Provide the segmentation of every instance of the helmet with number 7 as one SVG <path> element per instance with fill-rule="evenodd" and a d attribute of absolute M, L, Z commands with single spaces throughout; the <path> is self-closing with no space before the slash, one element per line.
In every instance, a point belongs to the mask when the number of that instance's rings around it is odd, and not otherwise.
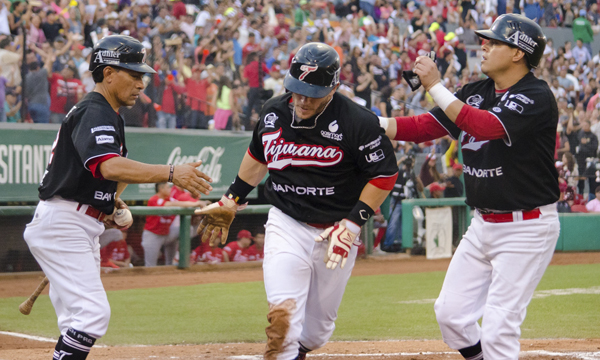
<path fill-rule="evenodd" d="M 95 69 L 107 66 L 122 68 L 142 73 L 156 73 L 154 69 L 145 63 L 146 55 L 146 50 L 142 44 L 136 39 L 132 37 L 123 35 L 110 35 L 99 40 L 94 47 L 90 62 L 89 69 L 93 73 Z"/>
<path fill-rule="evenodd" d="M 322 98 L 328 95 L 340 81 L 340 61 L 338 53 L 328 44 L 312 42 L 304 45 L 298 51 L 293 58 L 288 72 L 284 80 L 284 87 L 290 92 L 313 98 Z"/>
<path fill-rule="evenodd" d="M 515 14 L 504 14 L 496 19 L 489 30 L 485 30 L 475 31 L 478 36 L 488 40 L 492 39 L 497 40 L 520 49 L 524 52 L 529 66 L 533 69 L 537 67 L 543 55 L 546 45 L 546 37 L 543 33 L 541 28 L 538 24 L 524 16 Z"/>

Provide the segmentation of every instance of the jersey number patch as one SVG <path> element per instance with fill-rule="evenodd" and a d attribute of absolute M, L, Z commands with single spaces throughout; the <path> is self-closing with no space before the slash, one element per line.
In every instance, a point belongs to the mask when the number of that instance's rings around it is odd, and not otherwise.
<path fill-rule="evenodd" d="M 318 66 L 302 65 L 301 64 L 300 70 L 304 71 L 303 72 L 298 78 L 299 80 L 303 80 L 309 73 L 314 72 L 318 69 Z"/>

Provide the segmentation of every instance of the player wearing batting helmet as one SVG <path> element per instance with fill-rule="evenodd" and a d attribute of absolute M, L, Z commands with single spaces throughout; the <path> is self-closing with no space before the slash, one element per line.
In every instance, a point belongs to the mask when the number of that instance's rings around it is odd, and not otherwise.
<path fill-rule="evenodd" d="M 481 70 L 490 78 L 468 84 L 453 94 L 442 85 L 437 67 L 431 59 L 422 56 L 416 59 L 414 70 L 438 106 L 428 113 L 419 116 L 380 119 L 387 135 L 398 140 L 421 142 L 448 135 L 461 141 L 467 204 L 476 209 L 474 218 L 456 251 L 447 272 L 441 292 L 435 304 L 436 316 L 445 342 L 454 349 L 458 349 L 466 359 L 518 359 L 520 326 L 525 317 L 526 309 L 535 289 L 551 259 L 559 234 L 559 223 L 556 206 L 559 196 L 558 175 L 554 165 L 554 151 L 558 114 L 556 101 L 546 82 L 537 79 L 530 70 L 538 65 L 546 44 L 546 38 L 537 24 L 521 15 L 501 15 L 493 24 L 491 29 L 477 32 L 483 38 Z M 482 325 L 477 324 L 482 316 Z"/>
<path fill-rule="evenodd" d="M 268 316 L 266 360 L 305 359 L 306 352 L 322 347 L 332 335 L 339 306 L 355 260 L 357 237 L 361 227 L 380 205 L 394 186 L 398 171 L 391 142 L 384 134 L 374 114 L 337 93 L 340 71 L 339 56 L 332 47 L 321 43 L 307 43 L 296 53 L 284 82 L 289 93 L 270 99 L 263 108 L 251 142 L 235 180 L 220 202 L 210 205 L 197 213 L 206 215 L 198 229 L 203 241 L 207 239 L 225 241 L 230 223 L 246 196 L 269 173 L 265 188 L 266 196 L 272 205 L 265 230 L 264 261 L 264 281 L 270 309 Z"/>
<path fill-rule="evenodd" d="M 139 41 L 131 37 L 118 35 L 103 38 L 95 45 L 90 66 L 96 84 L 94 90 L 70 110 L 60 128 L 52 149 L 52 154 L 39 188 L 39 202 L 32 221 L 24 232 L 25 241 L 50 282 L 50 298 L 55 309 L 61 334 L 55 348 L 53 359 L 74 360 L 85 359 L 96 340 L 106 333 L 110 316 L 110 309 L 100 277 L 99 236 L 104 232 L 104 223 L 115 225 L 110 218 L 116 208 L 128 208 L 119 197 L 128 183 L 151 183 L 171 181 L 187 189 L 195 195 L 206 194 L 212 189 L 205 180 L 211 181 L 209 177 L 195 169 L 201 162 L 177 166 L 144 164 L 128 159 L 124 133 L 124 122 L 118 112 L 120 107 L 133 105 L 144 87 L 142 80 L 143 74 L 155 72 L 145 62 L 145 50 Z"/>

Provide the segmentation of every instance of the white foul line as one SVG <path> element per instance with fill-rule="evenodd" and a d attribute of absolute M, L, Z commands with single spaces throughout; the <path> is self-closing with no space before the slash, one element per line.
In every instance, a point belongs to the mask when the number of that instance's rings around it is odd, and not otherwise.
<path fill-rule="evenodd" d="M 47 342 L 51 342 L 56 343 L 57 339 L 29 335 L 25 334 L 17 333 L 12 332 L 0 331 L 0 334 L 10 336 L 22 338 L 36 341 Z"/>
<path fill-rule="evenodd" d="M 381 357 L 414 356 L 441 355 L 457 354 L 457 352 L 417 352 L 413 353 L 409 352 L 402 352 L 398 353 L 389 353 L 363 354 L 365 353 L 357 354 L 337 354 L 333 353 L 315 354 L 311 354 L 307 356 L 308 358 L 319 357 Z M 519 356 L 536 355 L 545 355 L 550 356 L 575 358 L 581 360 L 596 360 L 600 359 L 600 352 L 564 352 L 566 353 L 558 352 L 554 352 L 539 350 L 533 351 L 522 351 Z M 227 359 L 236 360 L 263 360 L 263 355 L 240 355 L 238 356 L 231 356 Z"/>

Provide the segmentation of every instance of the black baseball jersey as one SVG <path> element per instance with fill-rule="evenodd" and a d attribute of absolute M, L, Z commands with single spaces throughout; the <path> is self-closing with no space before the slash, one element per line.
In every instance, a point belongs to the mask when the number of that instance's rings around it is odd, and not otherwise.
<path fill-rule="evenodd" d="M 112 108 L 103 96 L 96 92 L 91 92 L 68 113 L 65 120 L 62 124 L 52 148 L 52 154 L 45 174 L 39 188 L 39 198 L 45 200 L 57 195 L 63 198 L 90 205 L 110 215 L 113 211 L 117 182 L 98 178 L 94 178 L 88 166 L 88 162 L 92 159 L 112 154 L 127 156 L 124 133 L 124 121 Z"/>
<path fill-rule="evenodd" d="M 268 166 L 269 176 L 265 185 L 266 197 L 272 204 L 296 220 L 311 223 L 328 223 L 338 221 L 346 217 L 358 201 L 361 192 L 367 182 L 374 178 L 394 176 L 398 170 L 394 153 L 391 143 L 379 125 L 377 116 L 340 94 L 334 94 L 331 102 L 320 116 L 294 123 L 291 100 L 292 94 L 288 93 L 269 100 L 262 109 L 260 121 L 255 128 L 249 150 L 250 155 L 260 162 Z"/>
<path fill-rule="evenodd" d="M 452 137 L 461 140 L 467 204 L 478 208 L 510 211 L 531 209 L 556 202 L 559 198 L 558 175 L 554 165 L 554 154 L 558 113 L 556 101 L 546 82 L 536 78 L 532 73 L 529 73 L 502 95 L 496 96 L 493 79 L 487 79 L 466 85 L 456 93 L 457 98 L 471 106 L 488 111 L 500 120 L 507 134 L 505 139 L 481 141 L 460 130 L 438 106 L 430 112 Z"/>

